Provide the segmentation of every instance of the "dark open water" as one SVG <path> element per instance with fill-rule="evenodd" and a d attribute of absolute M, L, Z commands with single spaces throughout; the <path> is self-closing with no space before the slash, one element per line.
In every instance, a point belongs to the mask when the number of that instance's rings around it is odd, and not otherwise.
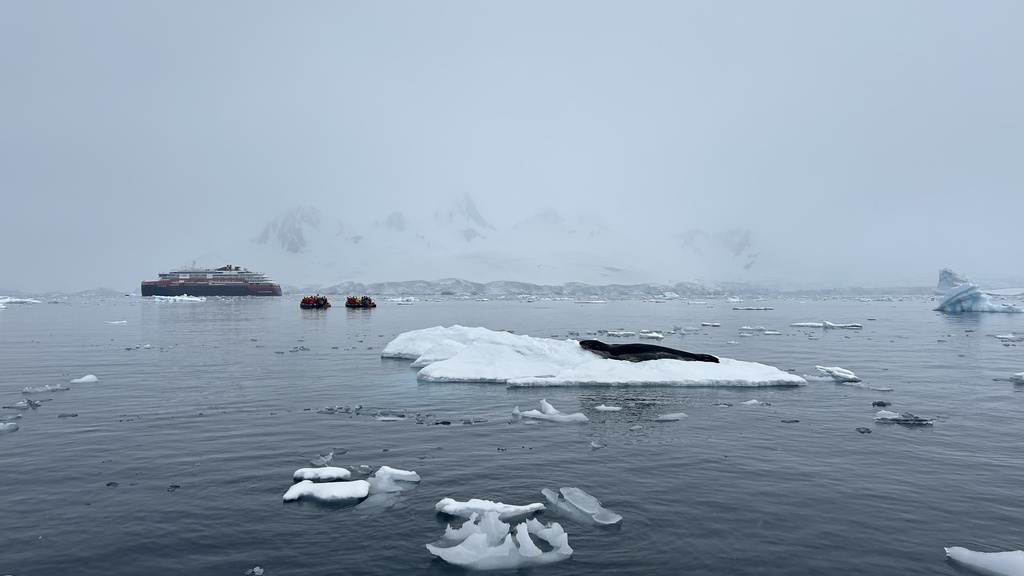
<path fill-rule="evenodd" d="M 988 550 L 1024 549 L 1024 387 L 994 380 L 1024 370 L 1023 346 L 1005 346 L 990 335 L 1024 330 L 1024 315 L 988 314 L 945 316 L 932 312 L 927 298 L 893 302 L 841 300 L 745 302 L 775 308 L 767 312 L 733 311 L 723 300 L 701 305 L 634 302 L 582 305 L 565 302 L 418 302 L 410 307 L 384 303 L 373 311 L 299 311 L 297 297 L 160 304 L 146 299 L 62 300 L 60 304 L 12 305 L 0 312 L 0 405 L 28 397 L 53 400 L 23 414 L 18 432 L 0 435 L 0 575 L 241 574 L 259 564 L 268 574 L 465 574 L 433 558 L 422 545 L 440 538 L 447 521 L 432 508 L 441 497 L 482 498 L 518 504 L 540 501 L 543 487 L 580 486 L 625 518 L 619 528 L 603 529 L 560 519 L 575 553 L 570 561 L 524 571 L 529 574 L 959 574 L 944 558 L 943 545 Z M 398 332 L 438 325 L 482 326 L 541 337 L 602 329 L 662 329 L 721 322 L 697 335 L 666 338 L 663 345 L 771 364 L 809 375 L 816 363 L 850 368 L 872 386 L 892 386 L 894 392 L 878 392 L 818 381 L 801 388 L 759 389 L 594 388 L 508 389 L 501 385 L 419 384 L 407 361 L 381 360 L 380 351 Z M 388 510 L 281 502 L 293 471 L 332 447 L 348 449 L 333 465 L 385 465 L 418 471 L 423 481 Z M 592 420 L 587 425 L 511 425 L 512 407 L 533 408 L 542 397 L 564 412 L 584 411 Z M 894 409 L 939 419 L 933 427 L 920 429 L 874 424 L 872 400 L 890 400 Z M 376 421 L 376 410 L 432 413 L 452 426 Z M 62 383 L 92 373 L 101 381 L 47 394 L 22 395 L 23 387 Z M 824 320 L 865 324 L 859 332 L 789 328 L 791 322 Z M 322 415 L 315 411 L 324 405 L 366 406 L 359 415 Z M 783 336 L 737 337 L 744 324 L 780 330 Z M 690 416 L 681 422 L 653 424 L 656 414 L 682 411 Z M 627 406 L 621 413 L 596 412 L 601 403 Z M 771 406 L 740 406 L 753 397 Z"/>

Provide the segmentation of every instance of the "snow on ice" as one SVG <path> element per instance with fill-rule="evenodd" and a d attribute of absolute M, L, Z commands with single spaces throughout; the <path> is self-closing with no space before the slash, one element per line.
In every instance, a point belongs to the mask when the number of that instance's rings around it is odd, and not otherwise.
<path fill-rule="evenodd" d="M 333 482 L 315 483 L 310 480 L 302 480 L 288 489 L 283 497 L 284 502 L 295 501 L 305 497 L 325 502 L 335 502 L 349 500 L 356 500 L 364 498 L 369 494 L 370 483 L 365 480 L 356 480 L 348 482 Z"/>
<path fill-rule="evenodd" d="M 406 332 L 393 339 L 382 351 L 382 357 L 412 359 L 414 368 L 422 366 L 417 376 L 420 380 L 430 382 L 492 382 L 515 386 L 627 385 L 708 386 L 762 386 L 807 384 L 803 378 L 764 364 L 719 357 L 720 363 L 688 362 L 667 359 L 634 363 L 602 358 L 579 347 L 577 340 L 553 340 L 455 325 L 447 328 L 441 326 Z"/>
<path fill-rule="evenodd" d="M 433 544 L 425 544 L 429 552 L 449 563 L 472 569 L 512 569 L 547 564 L 569 558 L 573 552 L 568 543 L 568 536 L 557 522 L 546 525 L 532 518 L 515 526 L 513 535 L 511 526 L 500 520 L 497 512 L 489 511 L 482 514 L 473 514 L 458 530 L 447 525 L 443 539 Z M 533 541 L 532 535 L 547 543 L 549 550 L 544 551 Z"/>
<path fill-rule="evenodd" d="M 465 502 L 457 501 L 449 497 L 440 500 L 435 506 L 435 511 L 459 517 L 470 518 L 473 514 L 482 515 L 488 512 L 495 512 L 499 519 L 503 521 L 524 517 L 545 509 L 545 505 L 539 502 L 526 505 L 512 505 L 480 499 L 471 499 Z"/>

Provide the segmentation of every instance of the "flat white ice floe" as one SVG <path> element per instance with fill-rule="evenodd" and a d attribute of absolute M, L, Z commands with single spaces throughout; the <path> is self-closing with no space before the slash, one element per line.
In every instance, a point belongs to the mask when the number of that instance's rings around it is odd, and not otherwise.
<path fill-rule="evenodd" d="M 345 482 L 331 482 L 315 483 L 310 480 L 302 480 L 287 490 L 283 497 L 285 502 L 308 498 L 325 502 L 335 502 L 349 500 L 356 500 L 364 498 L 368 495 L 370 486 L 369 482 L 362 480 L 357 480 Z"/>
<path fill-rule="evenodd" d="M 302 468 L 295 471 L 292 478 L 297 481 L 306 480 L 325 482 L 344 480 L 351 478 L 351 471 L 345 468 L 328 466 L 317 468 Z"/>
<path fill-rule="evenodd" d="M 11 304 L 40 304 L 41 301 L 29 298 L 0 297 L 0 305 Z"/>
<path fill-rule="evenodd" d="M 1000 576 L 1019 576 L 1024 574 L 1024 551 L 1020 550 L 1000 552 L 986 552 L 974 551 L 961 547 L 946 547 L 945 551 L 948 558 L 965 566 L 985 574 Z"/>
<path fill-rule="evenodd" d="M 989 295 L 982 292 L 976 284 L 966 283 L 949 289 L 944 296 L 942 301 L 932 310 L 949 313 L 978 312 L 994 312 L 1017 313 L 1024 312 L 1020 307 L 1008 304 L 997 305 L 992 303 Z"/>
<path fill-rule="evenodd" d="M 934 424 L 934 420 L 916 416 L 908 412 L 899 413 L 886 410 L 879 410 L 874 417 L 874 421 L 882 423 L 892 423 L 910 426 L 924 426 Z"/>
<path fill-rule="evenodd" d="M 768 365 L 719 357 L 719 363 L 681 361 L 668 359 L 640 362 L 625 362 L 603 358 L 581 348 L 576 340 L 559 340 L 491 331 L 486 328 L 436 327 L 407 332 L 399 335 L 384 348 L 382 357 L 415 359 L 414 366 L 423 365 L 418 374 L 420 380 L 430 382 L 492 382 L 514 386 L 651 385 L 674 386 L 766 386 L 807 384 L 803 378 Z M 464 348 L 446 342 L 461 344 Z"/>
<path fill-rule="evenodd" d="M 441 541 L 425 545 L 430 553 L 449 563 L 471 569 L 485 570 L 500 569 L 512 569 L 547 564 L 567 559 L 574 552 L 568 543 L 568 536 L 557 522 L 545 525 L 534 519 L 519 523 L 513 528 L 500 520 L 495 512 L 487 512 L 481 515 L 475 514 L 458 529 L 453 529 L 449 524 Z M 533 535 L 547 543 L 549 550 L 544 551 L 532 540 Z"/>
<path fill-rule="evenodd" d="M 533 409 L 524 412 L 520 412 L 517 405 L 513 411 L 513 416 L 517 418 L 528 418 L 552 421 L 566 423 L 584 423 L 589 421 L 588 417 L 581 413 L 565 414 L 556 409 L 543 398 L 540 402 L 541 410 Z"/>
<path fill-rule="evenodd" d="M 93 383 L 98 382 L 98 378 L 94 375 L 90 374 L 79 378 L 70 380 L 70 383 L 76 384 L 87 383 Z"/>
<path fill-rule="evenodd" d="M 153 296 L 154 301 L 167 302 L 205 302 L 207 298 L 203 297 L 190 296 L 186 294 L 187 295 L 173 296 Z"/>
<path fill-rule="evenodd" d="M 655 418 L 655 422 L 665 422 L 678 421 L 689 417 L 686 414 L 681 412 L 675 413 L 662 414 Z"/>
<path fill-rule="evenodd" d="M 615 406 L 607 406 L 603 404 L 598 405 L 594 408 L 599 411 L 621 411 L 623 407 Z M 1024 373 L 1021 374 L 1024 375 Z"/>
<path fill-rule="evenodd" d="M 447 497 L 440 500 L 435 506 L 435 511 L 451 515 L 468 518 L 475 514 L 482 515 L 488 512 L 493 512 L 497 514 L 499 519 L 505 521 L 516 518 L 524 517 L 545 509 L 545 505 L 541 503 L 533 503 L 526 505 L 512 505 L 480 499 L 472 499 L 462 502 Z"/>
<path fill-rule="evenodd" d="M 367 480 L 370 484 L 370 493 L 377 494 L 403 491 L 406 487 L 398 482 L 415 483 L 420 482 L 420 477 L 416 472 L 392 468 L 388 466 L 382 466 Z"/>
<path fill-rule="evenodd" d="M 801 322 L 793 323 L 789 326 L 794 327 L 817 328 L 830 329 L 846 329 L 859 330 L 863 328 L 863 325 L 855 323 L 851 323 L 841 324 L 825 321 L 821 322 Z"/>
<path fill-rule="evenodd" d="M 814 366 L 822 375 L 830 377 L 837 382 L 841 383 L 854 382 L 861 382 L 861 378 L 857 377 L 852 371 L 840 367 L 836 367 Z"/>

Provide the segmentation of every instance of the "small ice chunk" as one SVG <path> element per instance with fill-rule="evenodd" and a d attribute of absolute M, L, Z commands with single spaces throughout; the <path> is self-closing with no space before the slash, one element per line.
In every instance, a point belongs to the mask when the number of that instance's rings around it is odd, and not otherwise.
<path fill-rule="evenodd" d="M 70 383 L 76 384 L 87 383 L 93 383 L 98 382 L 98 378 L 94 375 L 90 374 L 84 376 L 80 378 L 70 380 Z"/>
<path fill-rule="evenodd" d="M 567 535 L 557 522 L 546 526 L 532 519 L 515 526 L 514 533 L 510 533 L 510 526 L 498 519 L 496 512 L 488 512 L 481 516 L 475 515 L 458 529 L 446 528 L 444 540 L 425 546 L 432 554 L 451 564 L 473 569 L 514 569 L 551 563 L 569 558 L 573 552 L 568 543 Z M 550 549 L 544 552 L 530 537 L 535 536 L 547 542 Z M 459 541 L 455 546 L 447 546 L 452 540 Z"/>
<path fill-rule="evenodd" d="M 542 398 L 540 402 L 541 409 L 539 411 L 535 409 L 530 410 L 520 413 L 521 417 L 547 420 L 565 423 L 581 423 L 589 421 L 588 417 L 581 413 L 567 414 L 563 414 Z"/>
<path fill-rule="evenodd" d="M 678 412 L 676 413 L 671 413 L 659 415 L 655 420 L 657 422 L 663 422 L 676 421 L 689 417 L 684 413 Z"/>
<path fill-rule="evenodd" d="M 0 434 L 7 433 L 16 432 L 19 428 L 19 424 L 12 422 L 0 422 Z"/>
<path fill-rule="evenodd" d="M 319 468 L 302 468 L 295 471 L 292 478 L 297 481 L 304 480 L 309 480 L 321 482 L 327 482 L 350 479 L 351 475 L 351 471 L 345 468 L 328 466 Z"/>
<path fill-rule="evenodd" d="M 594 408 L 599 411 L 621 411 L 623 407 L 615 406 L 607 406 L 603 404 L 598 405 Z M 1024 373 L 1021 374 L 1024 375 Z"/>
<path fill-rule="evenodd" d="M 436 511 L 455 516 L 468 518 L 473 514 L 482 515 L 487 512 L 496 512 L 501 520 L 506 520 L 529 515 L 537 511 L 544 510 L 545 506 L 541 503 L 533 503 L 526 505 L 512 505 L 480 499 L 471 499 L 465 502 L 460 502 L 448 497 L 440 500 L 435 506 Z"/>
<path fill-rule="evenodd" d="M 948 558 L 965 566 L 982 573 L 997 576 L 1019 576 L 1024 574 L 1024 551 L 1020 550 L 999 552 L 986 552 L 974 551 L 961 547 L 946 547 L 945 551 Z"/>
<path fill-rule="evenodd" d="M 64 391 L 71 390 L 68 387 L 57 384 L 48 385 L 33 387 L 27 387 L 22 390 L 22 393 L 26 394 L 47 393 L 47 392 Z"/>
<path fill-rule="evenodd" d="M 934 420 L 916 416 L 908 412 L 898 413 L 886 410 L 880 410 L 875 415 L 874 420 L 879 422 L 899 424 L 913 426 L 930 425 L 934 424 Z"/>
<path fill-rule="evenodd" d="M 364 480 L 356 480 L 348 482 L 337 482 L 315 483 L 309 480 L 304 480 L 293 485 L 282 497 L 285 502 L 298 500 L 302 498 L 307 498 L 327 502 L 332 502 L 361 499 L 368 495 L 370 484 Z"/>
<path fill-rule="evenodd" d="M 762 402 L 756 399 L 752 399 L 747 401 L 741 402 L 742 405 L 755 406 L 771 405 L 768 403 Z"/>
<path fill-rule="evenodd" d="M 420 482 L 420 477 L 416 472 L 397 469 L 386 466 L 382 466 L 368 479 L 371 493 L 375 494 L 391 492 L 401 492 L 405 487 L 396 481 L 407 482 Z"/>
<path fill-rule="evenodd" d="M 604 508 L 597 498 L 576 487 L 561 487 L 562 498 L 552 490 L 546 488 L 541 491 L 551 507 L 552 512 L 562 515 L 579 522 L 601 525 L 609 525 L 621 522 L 622 517 Z"/>
<path fill-rule="evenodd" d="M 562 487 L 560 490 L 561 494 L 572 504 L 578 508 L 590 514 L 594 514 L 602 509 L 600 502 L 595 497 L 576 487 Z"/>
<path fill-rule="evenodd" d="M 1017 383 L 1024 384 L 1024 372 L 1014 373 L 1010 378 L 1010 380 L 1015 383 Z"/>
<path fill-rule="evenodd" d="M 840 367 L 832 367 L 816 366 L 816 368 L 822 375 L 830 377 L 837 382 L 841 383 L 854 382 L 859 382 L 862 380 L 851 371 Z"/>

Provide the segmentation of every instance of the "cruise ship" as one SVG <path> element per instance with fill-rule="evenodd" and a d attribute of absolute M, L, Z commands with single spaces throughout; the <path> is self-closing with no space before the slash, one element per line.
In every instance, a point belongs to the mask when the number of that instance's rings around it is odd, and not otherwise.
<path fill-rule="evenodd" d="M 188 268 L 160 273 L 158 280 L 146 280 L 141 283 L 141 296 L 278 296 L 282 294 L 281 287 L 264 273 L 250 271 L 244 268 L 230 264 L 220 268 Z"/>

